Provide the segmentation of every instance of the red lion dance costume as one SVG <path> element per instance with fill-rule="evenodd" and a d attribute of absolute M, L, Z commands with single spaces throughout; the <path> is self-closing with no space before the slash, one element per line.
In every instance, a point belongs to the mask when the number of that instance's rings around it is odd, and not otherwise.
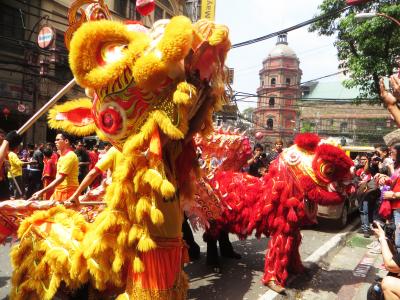
<path fill-rule="evenodd" d="M 210 182 L 225 208 L 220 216 L 209 230 L 210 234 L 216 237 L 221 230 L 237 234 L 241 238 L 251 235 L 252 231 L 256 229 L 256 236 L 259 237 L 263 234 L 270 237 L 265 258 L 265 273 L 263 279 L 264 284 L 270 285 L 271 281 L 274 285 L 284 286 L 289 272 L 298 273 L 304 269 L 300 259 L 299 248 L 301 241 L 300 227 L 304 224 L 315 222 L 317 208 L 317 204 L 330 205 L 341 203 L 351 187 L 351 181 L 350 168 L 353 164 L 350 158 L 339 148 L 323 141 L 315 134 L 301 134 L 296 137 L 294 145 L 284 150 L 278 159 L 272 162 L 269 168 L 269 172 L 262 178 L 256 178 L 244 173 L 217 170 L 212 176 Z"/>

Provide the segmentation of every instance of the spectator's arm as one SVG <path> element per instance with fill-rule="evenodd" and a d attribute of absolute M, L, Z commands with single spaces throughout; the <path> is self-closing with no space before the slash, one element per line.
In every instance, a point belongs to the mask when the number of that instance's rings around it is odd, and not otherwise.
<path fill-rule="evenodd" d="M 398 265 L 397 264 L 393 258 L 393 254 L 388 244 L 384 231 L 378 222 L 374 222 L 375 226 L 377 227 L 372 227 L 372 229 L 377 236 L 381 246 L 382 255 L 384 263 L 386 269 L 391 272 L 398 273 L 400 272 L 400 266 Z"/>
<path fill-rule="evenodd" d="M 379 239 L 381 246 L 382 255 L 385 267 L 389 272 L 398 273 L 400 272 L 400 266 L 396 264 L 396 263 L 393 258 L 393 255 L 388 244 L 388 242 L 385 236 L 381 237 L 379 237 Z"/>
<path fill-rule="evenodd" d="M 394 76 L 391 76 L 390 81 L 392 87 L 394 91 L 393 94 L 387 91 L 385 87 L 383 79 L 381 78 L 379 83 L 380 87 L 380 96 L 382 101 L 386 106 L 389 112 L 392 116 L 398 127 L 400 127 L 400 110 L 398 106 L 397 107 L 397 102 L 400 98 L 395 99 L 397 98 L 394 96 L 400 97 L 400 80 Z"/>

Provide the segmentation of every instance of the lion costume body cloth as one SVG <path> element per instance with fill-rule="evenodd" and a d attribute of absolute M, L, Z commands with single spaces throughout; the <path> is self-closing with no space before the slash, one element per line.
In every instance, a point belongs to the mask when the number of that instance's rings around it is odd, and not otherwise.
<path fill-rule="evenodd" d="M 71 39 L 69 60 L 71 69 L 78 84 L 85 89 L 88 98 L 76 99 L 54 107 L 49 114 L 49 126 L 82 136 L 96 133 L 102 140 L 108 140 L 124 154 L 123 162 L 117 166 L 105 196 L 107 206 L 92 223 L 87 222 L 81 214 L 61 206 L 37 212 L 22 222 L 18 232 L 20 243 L 14 246 L 11 253 L 13 267 L 11 299 L 52 299 L 60 287 L 70 290 L 89 284 L 104 295 L 110 294 L 119 299 L 185 299 L 188 283 L 182 267 L 186 259 L 185 248 L 181 237 L 182 213 L 180 200 L 185 194 L 189 199 L 192 193 L 187 175 L 197 168 L 194 145 L 192 138 L 195 133 L 205 133 L 212 128 L 212 113 L 225 103 L 224 78 L 224 62 L 230 46 L 227 27 L 203 20 L 193 24 L 185 17 L 179 16 L 171 19 L 158 21 L 149 29 L 137 24 L 125 24 L 108 20 L 86 22 L 78 28 Z"/>
<path fill-rule="evenodd" d="M 343 203 L 352 188 L 352 178 L 350 170 L 353 163 L 343 150 L 326 140 L 322 140 L 316 134 L 304 133 L 296 136 L 294 145 L 283 150 L 279 157 L 270 164 L 268 173 L 259 178 L 238 171 L 246 159 L 249 152 L 249 146 L 238 141 L 246 141 L 241 135 L 235 145 L 243 145 L 233 151 L 226 150 L 221 154 L 214 149 L 215 144 L 228 139 L 233 135 L 224 134 L 225 138 L 219 137 L 209 143 L 203 139 L 199 140 L 199 144 L 202 148 L 205 158 L 213 156 L 223 161 L 221 165 L 207 176 L 208 181 L 216 196 L 220 201 L 221 213 L 219 217 L 212 220 L 205 236 L 208 244 L 207 251 L 213 257 L 209 261 L 214 264 L 218 264 L 216 245 L 216 239 L 221 231 L 237 234 L 242 239 L 252 235 L 253 230 L 258 238 L 262 235 L 270 237 L 265 257 L 264 275 L 262 280 L 265 285 L 274 280 L 279 285 L 284 286 L 290 273 L 301 273 L 304 269 L 300 257 L 299 249 L 301 242 L 300 230 L 302 225 L 316 223 L 317 205 L 335 205 Z M 235 164 L 230 163 L 233 156 Z"/>

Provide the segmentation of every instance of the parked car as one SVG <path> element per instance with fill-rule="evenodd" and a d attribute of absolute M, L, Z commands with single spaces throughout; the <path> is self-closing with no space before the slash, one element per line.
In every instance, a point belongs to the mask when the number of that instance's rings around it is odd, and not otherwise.
<path fill-rule="evenodd" d="M 358 210 L 359 204 L 355 193 L 352 193 L 342 204 L 334 205 L 330 206 L 318 205 L 317 217 L 322 219 L 326 219 L 330 220 L 335 223 L 336 226 L 343 228 L 348 222 L 348 216 Z M 350 158 L 354 160 L 356 156 L 362 153 L 372 153 L 376 150 L 374 147 L 362 146 L 344 146 L 342 148 Z"/>
<path fill-rule="evenodd" d="M 370 146 L 343 146 L 342 148 L 349 157 L 353 160 L 355 159 L 357 155 L 364 153 L 371 153 L 375 152 L 375 148 Z"/>
<path fill-rule="evenodd" d="M 327 219 L 333 222 L 337 226 L 341 228 L 345 227 L 347 225 L 349 216 L 353 213 L 358 210 L 359 206 L 356 195 L 357 194 L 353 193 L 342 203 L 337 205 L 326 206 L 322 205 L 318 205 L 317 217 L 323 219 Z"/>

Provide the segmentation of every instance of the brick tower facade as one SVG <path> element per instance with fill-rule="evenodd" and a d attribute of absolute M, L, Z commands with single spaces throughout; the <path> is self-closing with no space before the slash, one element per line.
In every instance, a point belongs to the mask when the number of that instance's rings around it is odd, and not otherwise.
<path fill-rule="evenodd" d="M 257 90 L 258 99 L 257 106 L 253 116 L 256 124 L 256 130 L 264 133 L 264 142 L 272 142 L 279 137 L 283 139 L 286 146 L 293 138 L 296 133 L 296 128 L 298 123 L 296 103 L 301 96 L 300 83 L 302 72 L 299 66 L 299 60 L 294 52 L 288 45 L 286 33 L 278 36 L 276 45 L 263 62 L 263 66 L 259 73 L 260 79 L 260 86 Z"/>

